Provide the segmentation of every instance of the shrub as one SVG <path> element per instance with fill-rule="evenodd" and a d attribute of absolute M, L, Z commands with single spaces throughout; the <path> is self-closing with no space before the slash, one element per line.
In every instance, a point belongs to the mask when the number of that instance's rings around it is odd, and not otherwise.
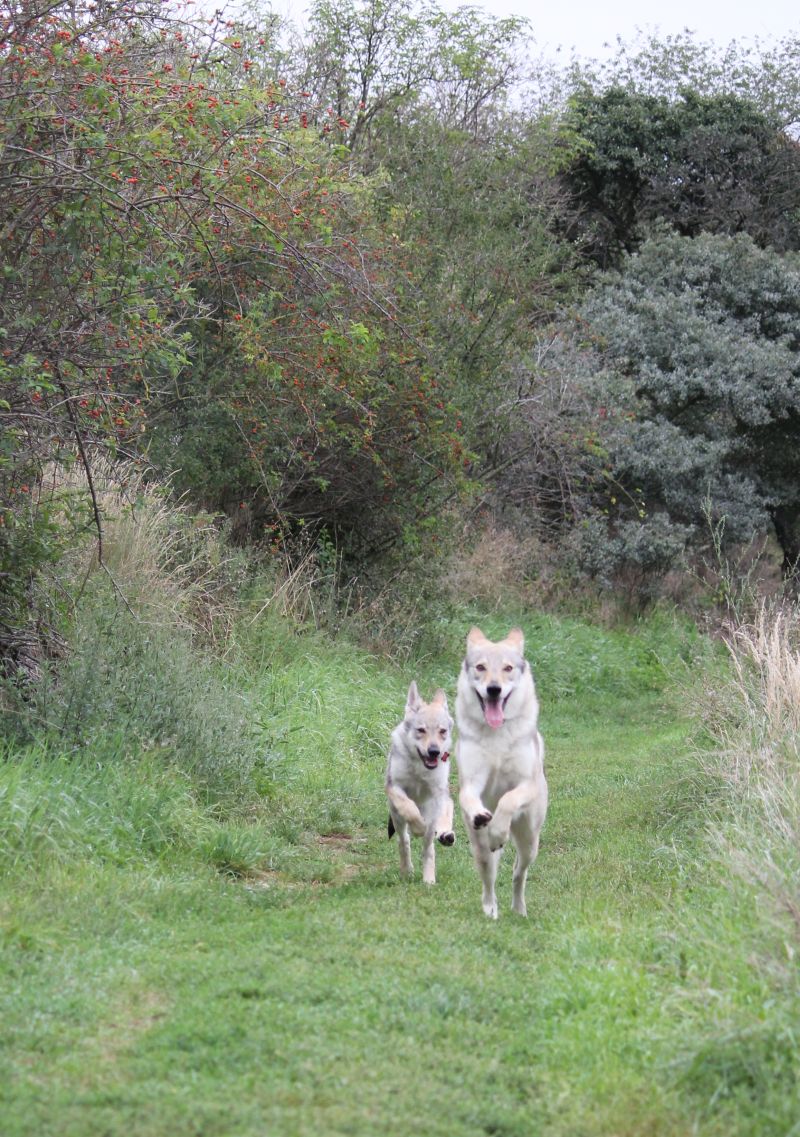
<path fill-rule="evenodd" d="M 709 511 L 713 525 L 725 518 L 725 544 L 748 542 L 754 534 L 774 531 L 784 554 L 784 571 L 789 574 L 800 558 L 800 501 L 793 460 L 800 438 L 800 359 L 797 331 L 800 308 L 800 258 L 759 249 L 748 236 L 703 235 L 692 239 L 664 231 L 643 244 L 638 253 L 627 259 L 621 272 L 606 278 L 590 295 L 583 310 L 597 338 L 598 354 L 587 383 L 594 397 L 609 479 L 625 488 L 627 494 L 615 493 L 609 521 L 666 510 L 673 522 L 694 527 L 702 543 Z"/>

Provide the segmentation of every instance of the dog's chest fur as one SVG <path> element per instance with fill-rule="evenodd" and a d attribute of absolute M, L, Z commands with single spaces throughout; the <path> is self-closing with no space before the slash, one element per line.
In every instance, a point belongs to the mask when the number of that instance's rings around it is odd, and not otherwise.
<path fill-rule="evenodd" d="M 459 728 L 458 763 L 461 775 L 468 777 L 480 769 L 485 777 L 485 800 L 499 796 L 522 779 L 532 777 L 542 760 L 537 724 L 538 720 L 538 704 L 533 683 L 529 675 L 524 678 L 511 697 L 505 722 L 498 728 L 489 727 L 484 720 L 479 701 L 466 675 L 462 672 L 457 691 L 456 716 Z"/>

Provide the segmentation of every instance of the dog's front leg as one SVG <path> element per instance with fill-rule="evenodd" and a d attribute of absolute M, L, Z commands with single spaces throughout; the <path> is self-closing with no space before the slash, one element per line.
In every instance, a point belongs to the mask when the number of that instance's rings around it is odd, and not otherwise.
<path fill-rule="evenodd" d="M 435 838 L 443 845 L 448 846 L 452 846 L 455 841 L 455 834 L 453 830 L 453 819 L 454 803 L 448 792 L 442 802 L 434 833 Z"/>
<path fill-rule="evenodd" d="M 390 803 L 398 814 L 407 824 L 415 836 L 424 836 L 426 831 L 425 822 L 417 805 L 400 786 L 390 783 L 387 787 L 387 793 Z"/>
<path fill-rule="evenodd" d="M 485 831 L 472 829 L 469 833 L 474 859 L 482 884 L 482 907 L 485 915 L 492 919 L 498 919 L 498 907 L 495 889 L 495 885 L 500 854 L 489 849 Z"/>
<path fill-rule="evenodd" d="M 468 828 L 479 829 L 487 825 L 492 819 L 492 812 L 485 807 L 480 796 L 483 786 L 473 782 L 467 782 L 460 787 L 459 800 Z"/>
<path fill-rule="evenodd" d="M 537 791 L 537 783 L 529 778 L 504 794 L 499 801 L 488 825 L 487 832 L 489 846 L 492 851 L 500 850 L 509 839 L 511 824 L 515 817 L 532 804 L 536 797 Z"/>
<path fill-rule="evenodd" d="M 538 852 L 541 817 L 528 810 L 514 819 L 511 831 L 517 851 L 513 870 L 512 885 L 512 910 L 523 917 L 527 915 L 525 896 L 525 888 L 529 866 L 536 858 Z"/>

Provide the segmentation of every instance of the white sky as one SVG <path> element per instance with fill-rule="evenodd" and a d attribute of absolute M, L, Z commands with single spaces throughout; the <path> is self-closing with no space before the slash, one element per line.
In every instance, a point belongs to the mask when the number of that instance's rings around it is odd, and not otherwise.
<path fill-rule="evenodd" d="M 555 55 L 559 48 L 569 56 L 572 48 L 583 58 L 600 57 L 606 54 L 604 43 L 613 45 L 618 35 L 628 42 L 639 32 L 657 32 L 661 35 L 676 34 L 688 28 L 700 38 L 725 46 L 733 39 L 744 40 L 780 38 L 791 33 L 800 33 L 800 5 L 797 0 L 473 0 L 474 5 L 497 17 L 520 16 L 530 19 L 537 48 L 547 56 Z M 285 15 L 296 15 L 307 8 L 307 0 L 272 0 L 273 9 Z M 443 8 L 454 9 L 463 5 L 466 0 L 438 0 Z"/>
<path fill-rule="evenodd" d="M 645 32 L 656 31 L 662 35 L 678 33 L 688 28 L 701 38 L 725 46 L 733 39 L 778 38 L 793 32 L 800 32 L 800 6 L 796 0 L 653 0 L 542 0 L 485 0 L 478 5 L 496 16 L 522 15 L 530 20 L 538 48 L 549 54 L 560 47 L 567 50 L 574 47 L 579 55 L 586 57 L 603 54 L 603 43 L 614 43 L 618 35 L 625 40 L 633 40 L 638 30 Z M 443 7 L 458 7 L 457 3 L 444 0 Z"/>

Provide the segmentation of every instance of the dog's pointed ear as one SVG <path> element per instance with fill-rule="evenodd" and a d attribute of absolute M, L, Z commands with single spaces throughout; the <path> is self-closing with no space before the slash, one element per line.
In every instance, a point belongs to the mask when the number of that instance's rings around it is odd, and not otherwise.
<path fill-rule="evenodd" d="M 414 713 L 419 710 L 422 701 L 415 681 L 412 681 L 409 687 L 407 698 L 407 702 L 406 709 L 407 713 Z"/>
<path fill-rule="evenodd" d="M 432 699 L 432 703 L 441 705 L 446 712 L 448 712 L 448 705 L 446 693 L 443 689 L 439 688 L 434 694 Z"/>
<path fill-rule="evenodd" d="M 467 637 L 467 648 L 475 647 L 488 642 L 486 637 L 479 627 L 473 626 L 470 630 Z"/>
<path fill-rule="evenodd" d="M 521 629 L 517 627 L 511 629 L 505 640 L 509 643 L 522 654 L 524 654 L 524 635 Z"/>

